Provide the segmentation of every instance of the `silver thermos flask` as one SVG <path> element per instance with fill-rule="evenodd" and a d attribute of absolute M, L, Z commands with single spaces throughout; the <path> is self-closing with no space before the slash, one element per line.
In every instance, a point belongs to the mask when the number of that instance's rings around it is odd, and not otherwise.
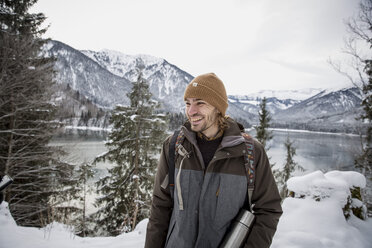
<path fill-rule="evenodd" d="M 230 231 L 225 237 L 220 246 L 220 248 L 238 248 L 243 247 L 244 244 L 243 244 L 247 237 L 249 233 L 249 231 L 256 216 L 249 211 L 245 209 L 241 209 L 238 215 L 235 219 L 233 223 Z"/>

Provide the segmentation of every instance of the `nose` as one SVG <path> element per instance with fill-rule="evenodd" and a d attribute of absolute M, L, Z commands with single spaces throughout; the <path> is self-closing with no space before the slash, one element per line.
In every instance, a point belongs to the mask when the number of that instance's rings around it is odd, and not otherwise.
<path fill-rule="evenodd" d="M 198 113 L 198 109 L 196 105 L 194 104 L 190 104 L 188 107 L 187 112 L 189 116 L 192 116 Z"/>

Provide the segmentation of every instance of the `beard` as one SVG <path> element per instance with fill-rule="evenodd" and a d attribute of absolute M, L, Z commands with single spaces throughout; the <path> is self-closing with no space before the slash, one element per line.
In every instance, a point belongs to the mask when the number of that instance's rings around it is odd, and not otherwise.
<path fill-rule="evenodd" d="M 191 130 L 195 132 L 200 132 L 202 133 L 207 130 L 214 125 L 218 124 L 217 123 L 217 111 L 213 111 L 211 114 L 207 115 L 202 115 L 196 114 L 192 116 L 189 116 L 187 115 L 189 121 L 191 125 Z M 191 120 L 191 118 L 202 118 L 201 123 L 199 123 L 195 125 L 193 125 L 193 123 Z"/>

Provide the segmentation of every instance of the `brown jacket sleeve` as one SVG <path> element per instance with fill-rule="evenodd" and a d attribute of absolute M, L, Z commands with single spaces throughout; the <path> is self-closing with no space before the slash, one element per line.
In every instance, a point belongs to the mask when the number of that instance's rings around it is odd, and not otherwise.
<path fill-rule="evenodd" d="M 165 189 L 161 186 L 168 174 L 168 164 L 167 162 L 169 146 L 169 137 L 163 144 L 163 148 L 161 154 L 155 178 L 155 182 L 154 186 L 153 197 L 147 231 L 146 235 L 145 248 L 155 248 L 159 247 L 163 248 L 165 245 L 168 228 L 172 211 L 173 203 L 170 193 L 168 184 Z"/>
<path fill-rule="evenodd" d="M 247 248 L 269 248 L 276 230 L 279 219 L 282 213 L 281 202 L 281 198 L 279 194 L 278 189 L 273 176 L 267 155 L 262 145 L 255 140 L 254 147 L 255 165 L 256 170 L 255 187 L 252 198 L 253 209 L 256 217 L 256 219 L 251 232 L 244 247 Z"/>

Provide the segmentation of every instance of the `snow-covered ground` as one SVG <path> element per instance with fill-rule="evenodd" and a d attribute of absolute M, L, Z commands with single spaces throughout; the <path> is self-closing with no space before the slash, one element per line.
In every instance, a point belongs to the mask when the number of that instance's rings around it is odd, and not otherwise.
<path fill-rule="evenodd" d="M 291 178 L 288 182 L 288 188 L 302 198 L 287 198 L 283 203 L 283 215 L 280 220 L 277 231 L 273 241 L 272 248 L 351 248 L 370 248 L 372 243 L 372 220 L 363 221 L 352 215 L 349 220 L 345 220 L 342 209 L 350 193 L 349 189 L 353 186 L 360 187 L 365 187 L 365 178 L 357 172 L 349 172 L 333 171 L 326 173 L 316 171 L 303 176 Z M 58 223 L 53 223 L 42 229 L 17 226 L 9 212 L 7 203 L 3 202 L 0 206 L 0 248 L 57 248 L 61 247 L 78 248 L 126 248 L 124 247 L 139 248 L 144 246 L 147 219 L 139 223 L 133 232 L 120 235 L 116 237 L 106 237 L 84 238 L 73 235 L 68 227 Z"/>
<path fill-rule="evenodd" d="M 363 221 L 353 215 L 346 221 L 342 209 L 345 205 L 350 194 L 350 188 L 355 187 L 365 188 L 366 182 L 365 177 L 359 173 L 351 171 L 331 171 L 324 174 L 320 171 L 316 171 L 303 176 L 295 177 L 290 178 L 287 183 L 289 190 L 295 192 L 296 198 L 287 198 L 283 203 L 283 214 L 278 225 L 278 229 L 273 241 L 272 248 L 293 248 L 298 247 L 309 248 L 313 247 L 320 248 L 370 248 L 372 243 L 372 219 L 367 219 L 367 221 Z M 353 199 L 354 205 L 360 203 L 357 199 Z"/>

